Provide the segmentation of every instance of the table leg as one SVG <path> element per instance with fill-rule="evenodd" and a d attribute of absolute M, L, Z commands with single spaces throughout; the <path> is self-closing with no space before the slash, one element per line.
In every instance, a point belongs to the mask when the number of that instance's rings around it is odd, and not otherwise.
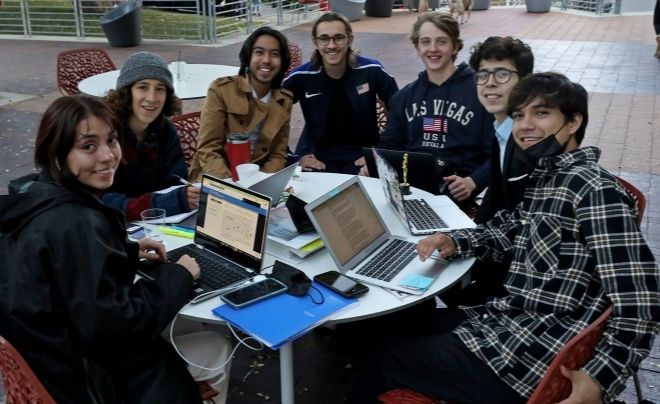
<path fill-rule="evenodd" d="M 289 342 L 280 348 L 280 373 L 281 395 L 281 400 L 282 404 L 294 404 L 294 376 L 293 353 L 293 343 Z"/>

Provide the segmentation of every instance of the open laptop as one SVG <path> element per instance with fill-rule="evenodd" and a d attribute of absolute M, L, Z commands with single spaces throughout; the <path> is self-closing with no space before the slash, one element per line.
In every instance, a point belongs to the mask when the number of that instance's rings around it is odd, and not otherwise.
<path fill-rule="evenodd" d="M 267 196 L 271 198 L 272 206 L 276 206 L 282 197 L 287 185 L 295 173 L 295 171 L 299 163 L 296 162 L 275 173 L 272 174 L 248 187 L 249 189 Z M 179 223 L 179 226 L 188 228 L 195 229 L 197 220 L 195 213 Z"/>
<path fill-rule="evenodd" d="M 404 225 L 408 227 L 412 235 L 423 235 L 432 234 L 439 231 L 449 231 L 450 229 L 446 221 L 442 219 L 438 213 L 422 198 L 404 198 L 399 181 L 398 173 L 380 154 L 375 148 L 372 151 L 378 175 L 381 181 L 386 198 Z"/>
<path fill-rule="evenodd" d="M 367 193 L 358 176 L 355 176 L 314 201 L 307 204 L 305 208 L 312 222 L 323 240 L 339 271 L 355 279 L 371 284 L 415 294 L 422 294 L 424 290 L 414 289 L 404 286 L 411 280 L 419 279 L 420 276 L 435 279 L 446 264 L 433 258 L 421 263 L 416 253 L 416 244 L 401 237 L 392 235 Z"/>
<path fill-rule="evenodd" d="M 397 171 L 399 178 L 404 178 L 402 168 L 403 156 L 408 153 L 408 168 L 407 181 L 412 186 L 435 195 L 439 194 L 440 188 L 444 183 L 442 177 L 453 174 L 453 169 L 442 160 L 430 153 L 410 152 L 377 148 L 376 149 L 385 160 Z M 376 165 L 373 155 L 373 147 L 365 147 L 362 149 L 370 176 L 376 178 L 378 177 Z"/>
<path fill-rule="evenodd" d="M 265 250 L 268 218 L 271 205 L 270 197 L 205 174 L 202 179 L 199 207 L 195 229 L 194 244 L 187 245 L 168 252 L 168 259 L 173 262 L 179 259 L 185 253 L 195 258 L 201 269 L 201 275 L 196 284 L 193 301 L 202 301 L 217 294 L 212 293 L 196 298 L 202 294 L 213 291 L 220 291 L 238 284 L 260 273 Z M 153 279 L 153 267 L 140 270 L 140 275 Z"/>
<path fill-rule="evenodd" d="M 283 193 L 294 174 L 297 167 L 300 163 L 296 162 L 277 172 L 272 174 L 248 187 L 250 189 L 256 192 L 269 196 L 272 201 L 272 205 L 275 207 L 282 198 Z"/>

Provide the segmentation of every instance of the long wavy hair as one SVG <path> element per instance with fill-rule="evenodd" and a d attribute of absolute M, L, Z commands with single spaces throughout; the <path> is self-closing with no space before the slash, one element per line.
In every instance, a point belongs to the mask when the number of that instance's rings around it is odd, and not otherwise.
<path fill-rule="evenodd" d="M 254 46 L 258 38 L 263 35 L 267 35 L 273 37 L 278 41 L 280 50 L 281 62 L 280 70 L 271 82 L 271 88 L 280 88 L 286 72 L 290 66 L 291 58 L 287 38 L 279 31 L 267 26 L 264 26 L 257 29 L 245 40 L 239 52 L 240 67 L 239 74 L 244 77 L 248 77 L 247 76 Z"/>
<path fill-rule="evenodd" d="M 351 25 L 348 19 L 344 15 L 334 12 L 328 12 L 317 19 L 314 24 L 312 30 L 312 39 L 315 40 L 319 25 L 324 22 L 328 22 L 339 21 L 344 25 L 346 34 L 349 38 L 352 37 L 353 33 Z M 347 64 L 352 67 L 357 67 L 356 57 L 360 53 L 349 46 L 347 49 Z M 310 59 L 311 62 L 314 67 L 319 68 L 323 66 L 323 60 L 319 50 L 315 49 Z"/>

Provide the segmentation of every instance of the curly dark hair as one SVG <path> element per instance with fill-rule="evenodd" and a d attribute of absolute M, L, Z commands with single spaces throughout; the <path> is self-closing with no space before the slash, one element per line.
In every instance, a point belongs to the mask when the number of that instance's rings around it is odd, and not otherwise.
<path fill-rule="evenodd" d="M 517 71 L 519 78 L 523 78 L 532 73 L 534 66 L 534 57 L 530 46 L 518 39 L 510 36 L 503 37 L 497 36 L 492 36 L 483 41 L 472 46 L 469 64 L 473 70 L 477 71 L 482 60 L 496 60 L 501 61 L 506 59 L 511 60 Z"/>
<path fill-rule="evenodd" d="M 129 119 L 133 113 L 132 108 L 132 100 L 131 85 L 122 88 L 118 90 L 110 90 L 104 100 L 117 115 L 121 121 L 123 128 L 127 127 Z M 166 100 L 164 104 L 163 109 L 159 115 L 148 127 L 148 131 L 155 131 L 163 125 L 163 120 L 177 114 L 181 113 L 182 105 L 181 99 L 177 97 L 171 89 L 167 88 Z"/>

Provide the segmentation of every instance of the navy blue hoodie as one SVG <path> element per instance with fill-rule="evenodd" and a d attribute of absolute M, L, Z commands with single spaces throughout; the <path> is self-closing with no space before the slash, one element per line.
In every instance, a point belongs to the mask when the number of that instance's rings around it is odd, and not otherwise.
<path fill-rule="evenodd" d="M 489 184 L 489 162 L 491 145 L 494 135 L 493 116 L 485 110 L 478 99 L 473 70 L 465 63 L 461 63 L 452 76 L 440 86 L 430 82 L 426 71 L 419 73 L 418 79 L 403 88 L 393 96 L 390 102 L 388 124 L 379 142 L 379 147 L 389 149 L 431 153 L 438 156 L 454 168 L 459 175 L 472 177 L 479 192 Z"/>

